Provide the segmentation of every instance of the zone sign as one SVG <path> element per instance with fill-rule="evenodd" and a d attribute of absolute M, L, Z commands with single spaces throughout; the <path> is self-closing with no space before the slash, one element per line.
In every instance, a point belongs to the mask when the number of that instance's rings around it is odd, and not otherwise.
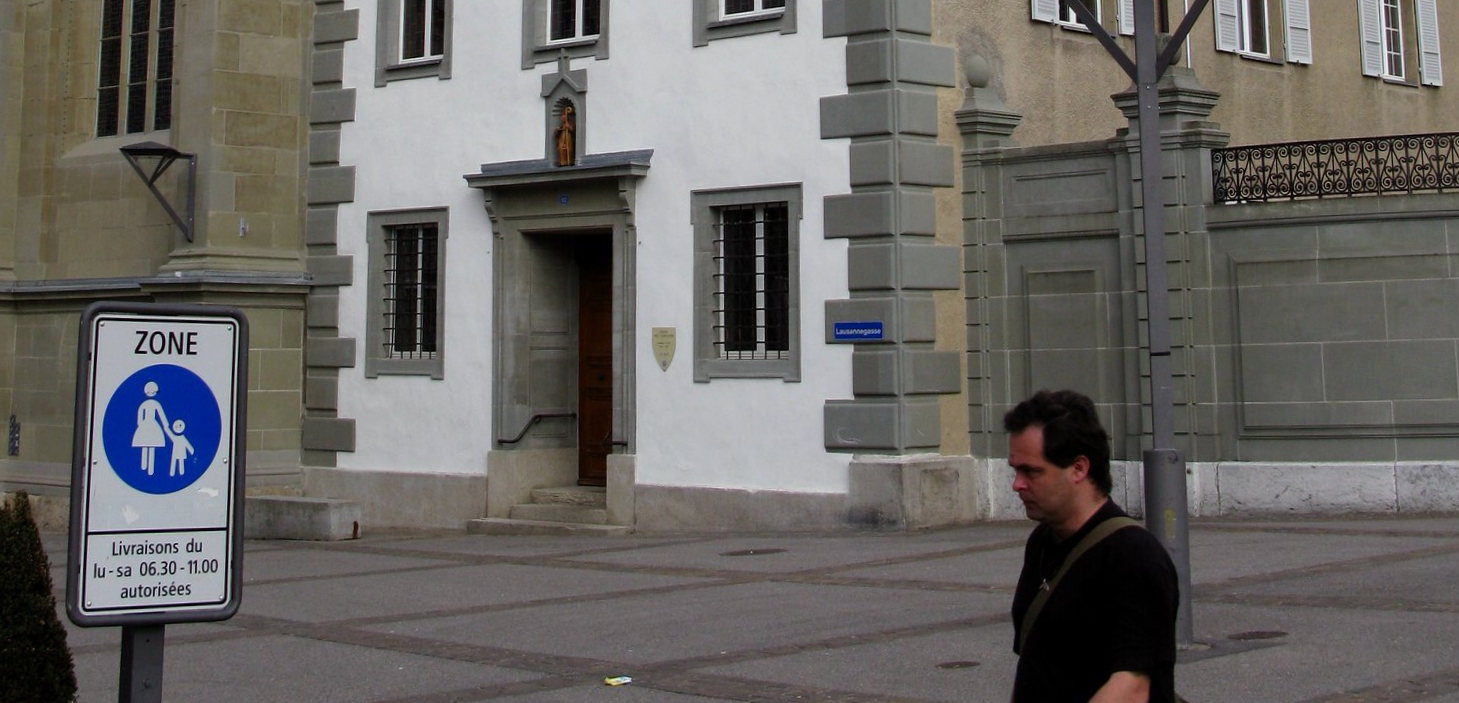
<path fill-rule="evenodd" d="M 79 346 L 67 604 L 70 619 L 82 626 L 153 624 L 228 619 L 240 603 L 247 349 L 248 323 L 240 310 L 213 306 L 96 303 L 83 314 Z"/>

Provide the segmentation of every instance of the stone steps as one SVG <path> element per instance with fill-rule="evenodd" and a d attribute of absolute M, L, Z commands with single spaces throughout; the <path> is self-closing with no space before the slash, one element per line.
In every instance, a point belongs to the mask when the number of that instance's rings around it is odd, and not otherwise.
<path fill-rule="evenodd" d="M 537 488 L 531 491 L 531 502 L 511 506 L 508 518 L 483 518 L 470 521 L 467 527 L 468 533 L 506 535 L 606 535 L 627 534 L 632 531 L 630 527 L 607 525 L 606 489 L 602 487 L 576 486 Z"/>

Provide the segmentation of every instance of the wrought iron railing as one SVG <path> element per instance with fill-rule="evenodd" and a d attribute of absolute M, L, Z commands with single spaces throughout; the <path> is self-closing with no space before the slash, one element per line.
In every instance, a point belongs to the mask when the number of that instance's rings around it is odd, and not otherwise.
<path fill-rule="evenodd" d="M 1459 133 L 1430 134 L 1285 143 L 1219 149 L 1212 152 L 1214 201 L 1220 203 L 1336 196 L 1375 195 L 1429 191 L 1439 192 L 1459 188 Z"/>

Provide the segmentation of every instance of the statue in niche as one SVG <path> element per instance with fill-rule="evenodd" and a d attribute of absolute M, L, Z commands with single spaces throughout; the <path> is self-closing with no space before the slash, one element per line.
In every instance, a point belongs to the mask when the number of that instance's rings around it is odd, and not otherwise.
<path fill-rule="evenodd" d="M 572 166 L 575 162 L 576 140 L 575 136 L 574 111 L 573 106 L 567 105 L 562 108 L 559 125 L 555 131 L 557 145 L 559 166 Z"/>

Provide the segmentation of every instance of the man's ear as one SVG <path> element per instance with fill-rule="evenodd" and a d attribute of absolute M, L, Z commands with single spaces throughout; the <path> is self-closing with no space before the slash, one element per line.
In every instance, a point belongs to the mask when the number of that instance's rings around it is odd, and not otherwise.
<path fill-rule="evenodd" d="M 1070 477 L 1074 482 L 1080 482 L 1086 480 L 1090 472 L 1091 464 L 1087 456 L 1079 455 L 1069 467 Z"/>

